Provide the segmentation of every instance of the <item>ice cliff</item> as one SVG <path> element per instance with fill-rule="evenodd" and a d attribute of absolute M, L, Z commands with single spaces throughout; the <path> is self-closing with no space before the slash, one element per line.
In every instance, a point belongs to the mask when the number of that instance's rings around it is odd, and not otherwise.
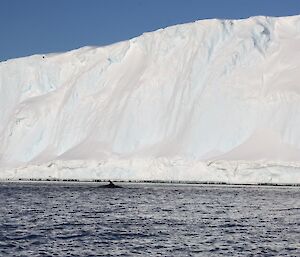
<path fill-rule="evenodd" d="M 65 53 L 38 55 L 0 62 L 0 179 L 43 178 L 169 180 L 187 180 L 238 183 L 300 183 L 300 16 L 278 18 L 264 17 L 254 17 L 242 20 L 205 20 L 170 27 L 141 35 L 130 40 L 103 47 L 85 47 Z"/>

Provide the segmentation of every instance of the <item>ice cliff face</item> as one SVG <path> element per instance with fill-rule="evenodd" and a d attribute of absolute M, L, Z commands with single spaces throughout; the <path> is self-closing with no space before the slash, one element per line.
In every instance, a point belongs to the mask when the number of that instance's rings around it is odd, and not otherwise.
<path fill-rule="evenodd" d="M 227 163 L 243 161 L 247 163 L 268 162 L 300 162 L 300 16 L 278 18 L 256 17 L 243 20 L 207 20 L 175 26 L 149 33 L 127 41 L 104 47 L 87 47 L 60 54 L 40 55 L 0 62 L 0 165 L 5 171 L 33 165 L 51 166 L 55 163 L 67 163 L 74 160 L 84 162 L 109 162 L 113 160 L 167 160 L 182 159 L 186 163 L 216 161 Z M 118 162 L 118 168 L 123 167 L 125 174 L 133 170 Z M 300 170 L 294 177 L 300 179 Z M 153 178 L 161 178 L 156 174 Z"/>

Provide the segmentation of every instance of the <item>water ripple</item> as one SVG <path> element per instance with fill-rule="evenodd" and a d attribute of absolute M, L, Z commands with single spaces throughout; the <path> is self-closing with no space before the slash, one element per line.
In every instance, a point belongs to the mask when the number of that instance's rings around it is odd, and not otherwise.
<path fill-rule="evenodd" d="M 113 190 L 102 189 L 93 184 L 1 183 L 0 188 L 0 256 L 190 256 L 300 256 L 300 222 L 300 188 L 231 187 L 216 187 L 133 185 L 128 185 L 128 188 Z"/>

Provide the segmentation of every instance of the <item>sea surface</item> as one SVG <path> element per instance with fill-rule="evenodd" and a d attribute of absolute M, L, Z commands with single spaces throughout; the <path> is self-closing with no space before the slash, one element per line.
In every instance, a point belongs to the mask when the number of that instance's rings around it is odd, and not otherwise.
<path fill-rule="evenodd" d="M 116 189 L 102 188 L 96 183 L 0 183 L 0 256 L 181 256 L 300 256 L 300 187 L 266 187 L 210 186 L 142 184 L 122 184 L 123 188 Z"/>

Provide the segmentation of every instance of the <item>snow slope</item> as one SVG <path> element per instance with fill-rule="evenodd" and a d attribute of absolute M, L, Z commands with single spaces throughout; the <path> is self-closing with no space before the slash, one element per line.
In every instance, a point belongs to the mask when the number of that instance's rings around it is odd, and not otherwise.
<path fill-rule="evenodd" d="M 241 20 L 206 20 L 170 27 L 142 35 L 134 39 L 103 47 L 86 47 L 60 54 L 38 55 L 0 62 L 0 179 L 34 178 L 123 179 L 220 181 L 234 183 L 300 183 L 300 16 L 278 18 L 257 17 Z"/>

